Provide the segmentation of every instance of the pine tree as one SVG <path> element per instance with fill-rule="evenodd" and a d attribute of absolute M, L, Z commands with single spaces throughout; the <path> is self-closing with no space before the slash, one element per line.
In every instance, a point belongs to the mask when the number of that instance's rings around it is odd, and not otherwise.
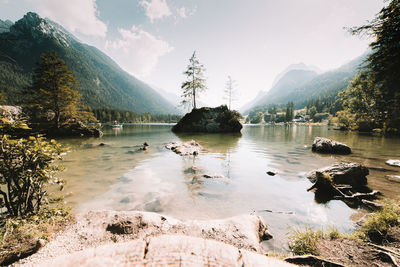
<path fill-rule="evenodd" d="M 224 92 L 225 93 L 225 97 L 228 101 L 228 108 L 231 109 L 232 100 L 233 102 L 235 99 L 235 92 L 236 94 L 235 88 L 237 85 L 236 81 L 231 78 L 231 76 L 228 76 L 228 80 L 227 80 Z"/>
<path fill-rule="evenodd" d="M 372 21 L 363 26 L 351 29 L 353 34 L 367 34 L 375 39 L 370 45 L 372 52 L 366 61 L 367 65 L 363 72 L 358 76 L 349 88 L 352 92 L 344 96 L 347 96 L 346 102 L 351 102 L 350 96 L 365 95 L 369 97 L 368 101 L 369 103 L 368 108 L 374 115 L 372 123 L 379 127 L 383 127 L 387 131 L 396 129 L 400 131 L 400 45 L 400 0 L 391 0 L 389 4 L 382 9 Z M 353 113 L 358 111 L 350 108 L 348 112 Z"/>
<path fill-rule="evenodd" d="M 187 76 L 187 80 L 183 82 L 181 88 L 183 91 L 181 104 L 184 106 L 192 106 L 196 110 L 196 98 L 200 92 L 204 91 L 207 89 L 205 80 L 204 75 L 205 70 L 203 65 L 199 61 L 196 56 L 195 50 L 193 54 L 189 60 L 189 64 L 186 71 L 183 74 Z"/>
<path fill-rule="evenodd" d="M 44 53 L 41 57 L 41 61 L 38 66 L 34 71 L 32 90 L 34 95 L 33 100 L 41 111 L 41 115 L 49 118 L 49 114 L 52 114 L 52 119 L 54 122 L 54 127 L 59 128 L 62 122 L 72 118 L 85 118 L 90 121 L 94 119 L 93 113 L 80 111 L 78 109 L 84 106 L 80 101 L 81 95 L 78 91 L 78 84 L 74 76 L 72 71 L 68 69 L 66 64 L 55 52 L 51 52 L 48 55 Z"/>

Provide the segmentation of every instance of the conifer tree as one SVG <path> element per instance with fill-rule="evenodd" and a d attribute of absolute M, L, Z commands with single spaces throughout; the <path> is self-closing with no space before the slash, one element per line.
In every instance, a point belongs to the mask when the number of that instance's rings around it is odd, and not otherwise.
<path fill-rule="evenodd" d="M 50 113 L 54 114 L 53 119 L 54 127 L 59 128 L 62 122 L 72 118 L 80 118 L 85 117 L 89 120 L 93 120 L 94 118 L 93 114 L 80 111 L 79 109 L 84 106 L 80 100 L 81 95 L 78 91 L 78 84 L 71 70 L 69 70 L 65 62 L 54 52 L 50 52 L 49 54 L 43 54 L 41 57 L 41 61 L 38 66 L 34 71 L 32 90 L 34 95 L 33 100 L 41 112 L 41 115 L 48 117 Z"/>
<path fill-rule="evenodd" d="M 364 110 L 359 116 L 355 116 L 358 120 L 356 124 L 362 123 L 367 123 L 374 127 L 382 127 L 387 131 L 400 131 L 400 46 L 400 0 L 391 0 L 388 5 L 383 8 L 372 21 L 363 26 L 351 29 L 352 34 L 366 34 L 375 39 L 370 45 L 372 51 L 366 62 L 366 66 L 360 75 L 356 76 L 355 80 L 351 84 L 347 92 L 342 94 L 345 107 L 349 113 L 357 114 L 360 110 L 359 106 L 354 104 L 358 101 L 361 101 L 361 96 L 365 96 L 367 100 L 361 107 L 365 106 Z"/>
<path fill-rule="evenodd" d="M 204 72 L 205 70 L 203 65 L 199 61 L 196 56 L 195 50 L 193 54 L 189 61 L 189 65 L 187 66 L 187 70 L 183 73 L 188 78 L 182 84 L 181 88 L 183 91 L 181 104 L 184 106 L 192 106 L 196 110 L 196 98 L 200 92 L 204 91 L 207 89 L 206 85 L 206 81 L 204 77 Z"/>
<path fill-rule="evenodd" d="M 231 109 L 232 101 L 236 100 L 235 99 L 235 93 L 236 93 L 235 89 L 237 85 L 236 81 L 232 79 L 232 78 L 229 74 L 226 84 L 224 92 L 225 93 L 225 97 L 228 101 L 228 108 Z"/>

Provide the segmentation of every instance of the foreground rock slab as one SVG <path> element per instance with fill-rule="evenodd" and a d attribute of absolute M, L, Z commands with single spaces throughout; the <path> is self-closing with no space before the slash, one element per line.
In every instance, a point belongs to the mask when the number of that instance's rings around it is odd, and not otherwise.
<path fill-rule="evenodd" d="M 198 155 L 203 148 L 200 144 L 193 140 L 186 142 L 172 142 L 166 145 L 165 147 L 178 154 L 183 156 L 188 155 Z"/>
<path fill-rule="evenodd" d="M 319 153 L 336 154 L 351 154 L 351 148 L 345 144 L 326 138 L 322 137 L 315 137 L 312 147 L 312 151 L 315 152 Z"/>
<path fill-rule="evenodd" d="M 143 240 L 138 240 L 116 244 L 111 244 L 86 250 L 69 255 L 60 256 L 50 261 L 39 262 L 39 266 L 49 266 L 53 267 L 60 266 L 279 266 L 295 266 L 277 259 L 268 257 L 219 242 L 195 237 L 168 235 L 163 236 L 153 237 Z"/>
<path fill-rule="evenodd" d="M 40 261 L 61 255 L 116 242 L 125 242 L 133 240 L 145 240 L 150 237 L 162 235 L 182 235 L 214 240 L 229 244 L 239 249 L 243 249 L 258 252 L 262 252 L 260 242 L 272 238 L 266 226 L 258 216 L 252 215 L 243 215 L 220 220 L 209 220 L 205 221 L 199 220 L 182 221 L 155 213 L 148 212 L 130 211 L 119 212 L 115 211 L 98 211 L 77 215 L 76 222 L 57 235 L 54 239 L 47 244 L 35 254 L 23 260 L 19 263 L 28 263 L 33 267 Z"/>

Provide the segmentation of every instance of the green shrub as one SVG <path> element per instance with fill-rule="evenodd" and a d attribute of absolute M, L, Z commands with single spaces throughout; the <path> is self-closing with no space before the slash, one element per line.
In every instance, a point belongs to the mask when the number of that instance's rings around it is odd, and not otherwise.
<path fill-rule="evenodd" d="M 0 142 L 0 209 L 6 209 L 6 213 L 11 216 L 22 216 L 31 213 L 38 213 L 42 204 L 46 198 L 46 193 L 45 186 L 49 183 L 58 183 L 62 188 L 62 181 L 57 179 L 54 175 L 63 168 L 54 164 L 55 160 L 61 159 L 61 155 L 64 150 L 55 140 L 47 141 L 42 136 L 34 137 L 30 137 L 27 139 L 12 139 L 5 135 L 2 135 Z"/>

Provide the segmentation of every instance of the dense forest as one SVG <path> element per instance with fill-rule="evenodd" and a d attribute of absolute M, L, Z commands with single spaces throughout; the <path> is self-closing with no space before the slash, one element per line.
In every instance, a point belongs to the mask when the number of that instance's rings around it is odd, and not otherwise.
<path fill-rule="evenodd" d="M 100 122 L 112 122 L 114 121 L 126 123 L 148 123 L 152 122 L 171 123 L 178 122 L 182 115 L 162 114 L 154 114 L 148 113 L 138 114 L 134 112 L 130 111 L 117 110 L 103 109 L 92 109 L 91 112 L 93 112 L 96 118 Z"/>

